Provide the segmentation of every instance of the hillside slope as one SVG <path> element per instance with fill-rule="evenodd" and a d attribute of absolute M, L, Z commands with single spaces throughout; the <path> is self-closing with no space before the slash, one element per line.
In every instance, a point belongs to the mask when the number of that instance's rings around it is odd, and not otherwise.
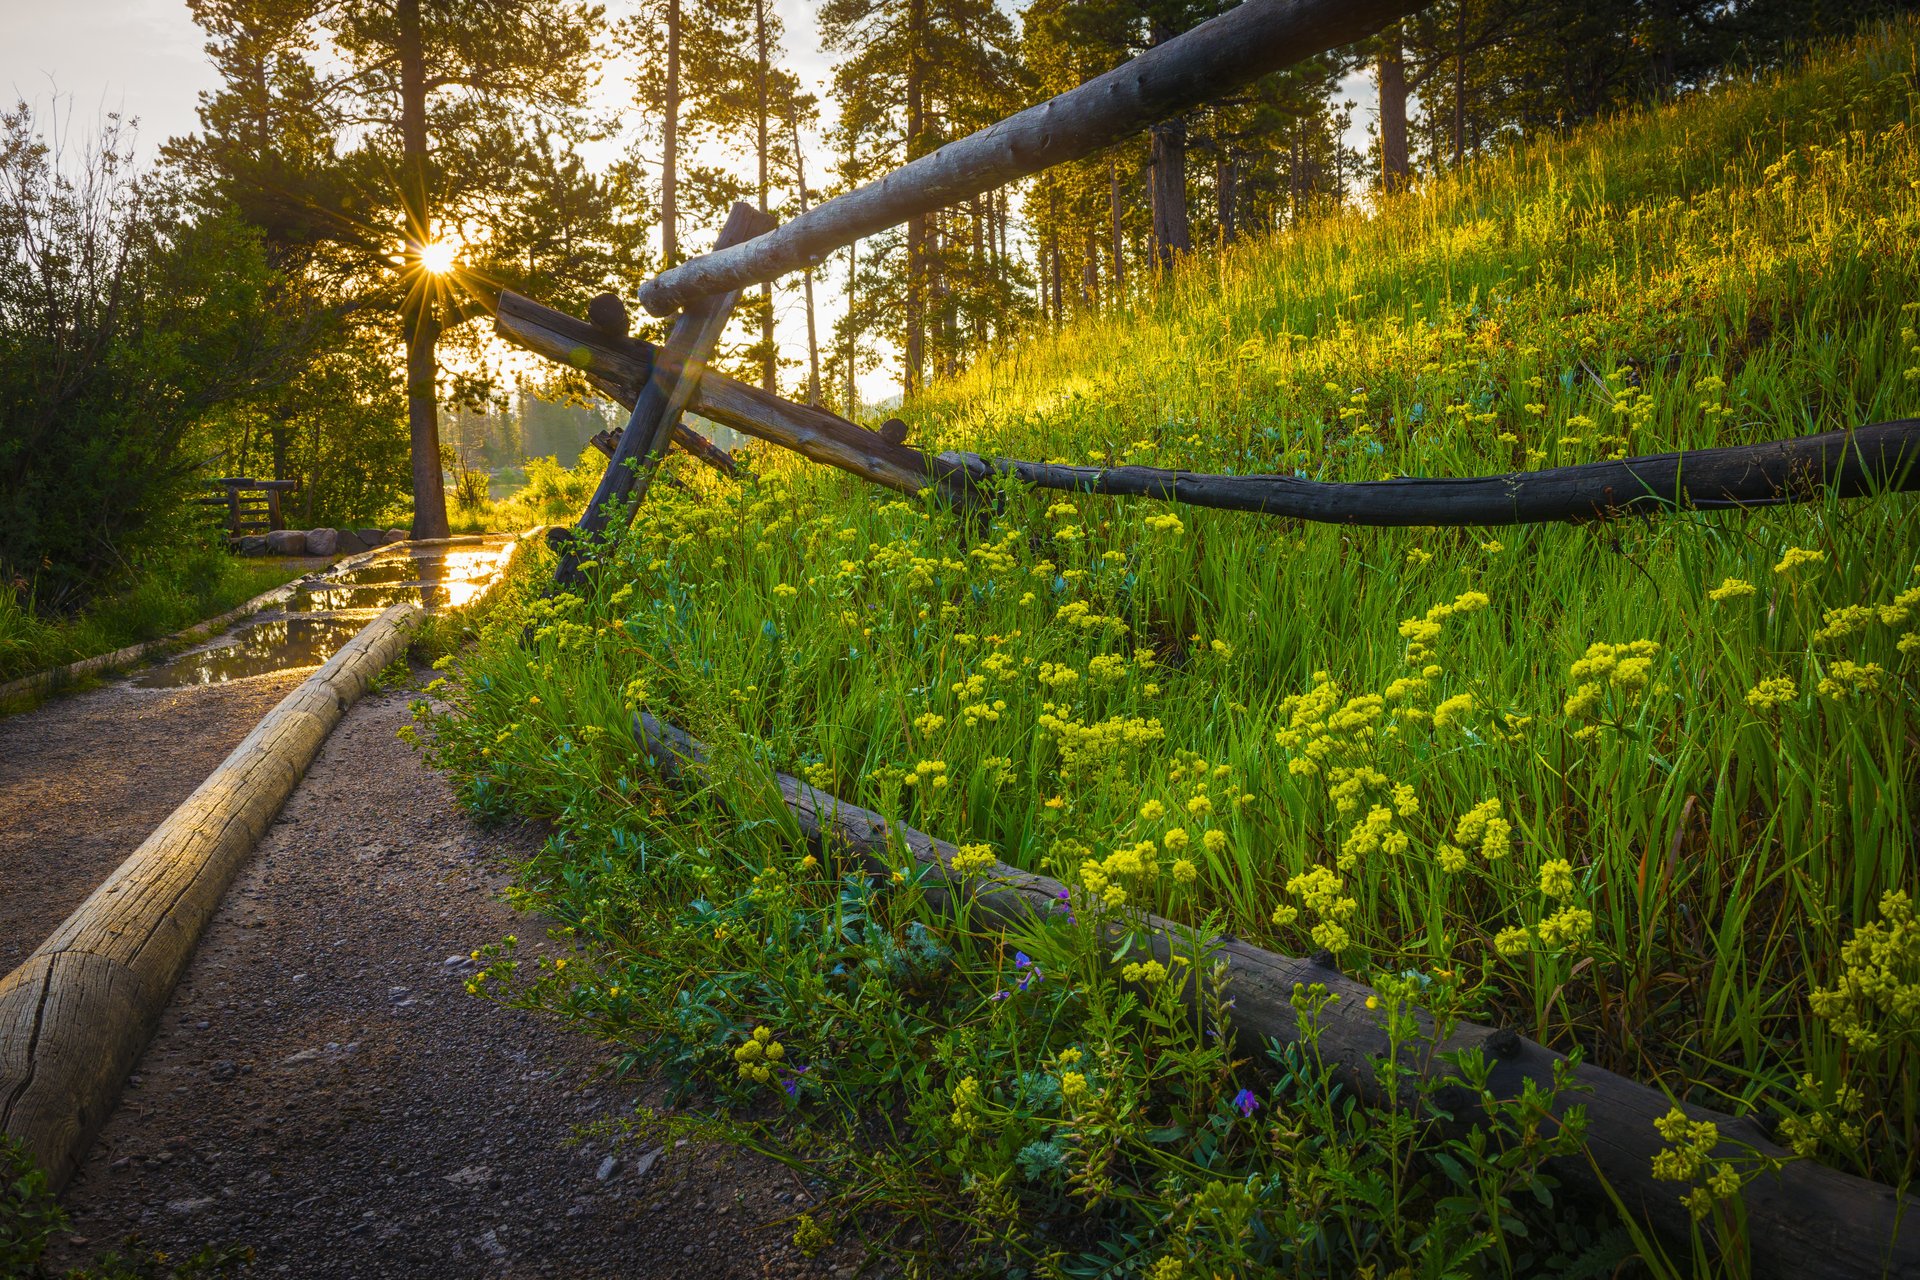
<path fill-rule="evenodd" d="M 565 836 L 525 880 L 529 901 L 574 923 L 594 972 L 533 995 L 743 1109 L 769 1081 L 788 1088 L 774 1127 L 812 1132 L 855 1198 L 930 1220 L 965 1213 L 1005 1257 L 1034 1256 L 1082 1228 L 1159 1257 L 1313 1271 L 1405 1264 L 1460 1210 L 1438 1160 L 1401 1181 L 1394 1137 L 1281 1092 L 1238 1092 L 1228 1047 L 1198 1039 L 1165 1002 L 1115 994 L 1159 975 L 1100 945 L 1083 922 L 1146 908 L 1295 955 L 1318 951 L 1430 1004 L 1476 1013 L 1696 1102 L 1768 1116 L 1801 1152 L 1894 1183 L 1913 1176 L 1920 1116 L 1920 931 L 1913 924 L 1920 727 L 1920 528 L 1911 496 L 1574 527 L 1365 530 L 1010 489 L 985 533 L 795 461 L 768 458 L 746 488 L 657 489 L 591 589 L 511 610 L 463 666 L 458 716 L 439 721 L 438 749 L 474 804 L 561 815 Z M 1814 432 L 1920 412 L 1920 193 L 1914 28 L 1837 49 L 1799 70 L 1523 149 L 1433 187 L 1182 270 L 1133 310 L 1041 337 L 930 392 L 911 408 L 921 437 L 996 453 L 1352 478 L 1479 473 Z M 1050 981 L 1006 970 L 998 939 L 873 902 L 782 842 L 757 778 L 770 763 L 918 827 L 1074 884 L 1073 925 L 1018 940 Z M 634 803 L 628 718 L 641 705 L 693 728 L 723 755 L 722 783 L 694 804 Z M 1524 1270 L 1504 1210 L 1488 1210 L 1485 1267 Z M 1729 1187 L 1680 1155 L 1669 1171 L 1706 1213 Z M 744 1043 L 756 1027 L 779 1035 L 789 1064 L 775 1071 Z M 832 1113 L 887 1117 L 880 1158 L 869 1123 L 834 1131 Z M 1200 1244 L 1198 1204 L 1239 1228 Z M 1252 1209 L 1219 1186 L 1270 1178 Z"/>

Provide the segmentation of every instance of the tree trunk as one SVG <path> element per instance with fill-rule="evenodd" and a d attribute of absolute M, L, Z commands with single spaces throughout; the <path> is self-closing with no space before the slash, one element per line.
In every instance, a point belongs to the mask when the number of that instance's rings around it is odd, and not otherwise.
<path fill-rule="evenodd" d="M 769 212 L 770 185 L 769 172 L 769 55 L 766 10 L 769 0 L 755 0 L 756 76 L 757 111 L 756 122 L 756 142 L 758 162 L 758 209 L 763 214 Z M 769 281 L 762 284 L 760 292 L 761 364 L 761 387 L 770 393 L 777 392 L 777 352 L 774 331 L 773 284 Z"/>
<path fill-rule="evenodd" d="M 970 203 L 973 266 L 968 285 L 970 293 L 978 295 L 978 281 L 987 277 L 991 270 L 990 255 L 990 234 L 987 221 L 991 204 L 991 192 L 974 196 Z M 984 346 L 986 337 L 984 308 L 977 305 L 972 308 L 971 333 L 976 349 Z"/>
<path fill-rule="evenodd" d="M 1123 200 L 1116 156 L 1110 154 L 1109 167 L 1109 186 L 1113 295 L 1117 299 L 1124 297 L 1125 281 L 1125 268 L 1122 211 Z"/>
<path fill-rule="evenodd" d="M 1224 143 L 1216 158 L 1217 228 L 1219 244 L 1223 247 L 1232 244 L 1235 238 L 1234 206 L 1237 184 L 1237 162 Z"/>
<path fill-rule="evenodd" d="M 847 320 L 845 350 L 846 414 L 850 420 L 857 415 L 859 406 L 856 371 L 856 344 L 855 340 L 857 292 L 856 282 L 857 272 L 857 240 L 848 246 Z"/>
<path fill-rule="evenodd" d="M 1050 185 L 1049 275 L 1053 300 L 1053 322 L 1056 329 L 1064 326 L 1065 318 L 1062 260 L 1059 239 L 1059 189 L 1057 183 Z"/>
<path fill-rule="evenodd" d="M 921 387 L 924 358 L 924 294 L 926 213 L 917 213 L 908 219 L 906 235 L 905 328 L 903 383 L 903 399 L 911 397 Z M 927 19 L 926 0 L 910 0 L 908 11 L 906 86 L 906 158 L 910 162 L 921 154 L 925 126 L 924 79 L 922 47 Z"/>
<path fill-rule="evenodd" d="M 406 302 L 403 307 L 403 330 L 406 349 L 406 387 L 411 446 L 414 511 L 411 533 L 414 539 L 445 538 L 449 532 L 441 467 L 437 410 L 437 338 L 440 333 L 429 278 L 422 265 L 421 251 L 432 235 L 427 176 L 426 90 L 419 0 L 397 0 L 397 51 L 401 70 L 402 196 L 406 222 Z"/>
<path fill-rule="evenodd" d="M 1290 194 L 1289 225 L 1296 227 L 1299 223 L 1303 182 L 1301 137 L 1303 125 L 1297 117 L 1294 122 L 1293 137 L 1291 144 L 1289 167 L 1289 190 Z"/>
<path fill-rule="evenodd" d="M 1151 167 L 1153 199 L 1153 227 L 1157 265 L 1162 269 L 1170 268 L 1178 256 L 1191 250 L 1186 193 L 1186 125 L 1184 119 L 1177 118 L 1154 126 L 1150 133 Z"/>
<path fill-rule="evenodd" d="M 1376 67 L 1376 80 L 1379 96 L 1379 120 L 1382 166 L 1382 186 L 1385 191 L 1394 192 L 1404 188 L 1410 176 L 1410 162 L 1407 129 L 1407 84 L 1400 25 L 1395 23 L 1380 34 L 1381 49 Z"/>
<path fill-rule="evenodd" d="M 662 268 L 675 266 L 679 260 L 677 229 L 677 169 L 678 113 L 680 108 L 679 45 L 681 18 L 681 0 L 667 0 L 667 60 L 663 131 L 663 155 L 661 185 Z"/>
<path fill-rule="evenodd" d="M 807 403 L 812 406 L 819 406 L 821 385 L 813 286 L 814 282 L 813 268 L 809 265 L 803 276 L 808 355 Z M 810 206 L 804 170 L 804 158 L 798 121 L 798 109 L 790 102 L 789 107 L 799 208 L 803 217 Z"/>
<path fill-rule="evenodd" d="M 1465 139 L 1465 124 L 1466 42 L 1467 38 L 1466 21 L 1467 17 L 1465 0 L 1456 0 L 1454 75 L 1454 94 L 1452 128 L 1453 166 L 1457 168 L 1464 163 Z"/>

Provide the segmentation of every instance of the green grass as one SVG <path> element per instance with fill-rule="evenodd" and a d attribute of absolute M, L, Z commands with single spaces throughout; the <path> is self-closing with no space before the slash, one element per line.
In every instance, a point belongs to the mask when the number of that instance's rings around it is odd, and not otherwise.
<path fill-rule="evenodd" d="M 1920 935 L 1902 914 L 1916 883 L 1920 523 L 1906 494 L 1756 512 L 1499 530 L 1358 530 L 1011 488 L 986 534 L 821 469 L 765 459 L 757 485 L 659 488 L 589 591 L 528 607 L 537 642 L 520 648 L 517 614 L 467 660 L 461 719 L 443 723 L 440 750 L 474 802 L 558 815 L 573 835 L 528 874 L 529 899 L 575 924 L 603 983 L 668 963 L 623 913 L 659 912 L 663 884 L 620 857 L 624 830 L 694 866 L 668 879 L 722 901 L 740 859 L 798 875 L 753 837 L 757 770 L 778 763 L 839 795 L 1076 885 L 1081 912 L 1152 910 L 1293 954 L 1330 949 L 1349 972 L 1416 975 L 1428 993 L 1694 1102 L 1781 1118 L 1799 1150 L 1842 1168 L 1904 1185 L 1920 1147 Z M 1920 187 L 1914 27 L 1900 27 L 1824 55 L 1806 68 L 1519 150 L 1415 194 L 1187 267 L 1135 306 L 984 361 L 909 407 L 919 437 L 992 454 L 1359 478 L 1474 474 L 1797 435 L 1920 413 Z M 702 817 L 631 798 L 627 716 L 639 704 L 692 726 L 730 761 Z M 640 1054 L 597 986 L 546 997 Z M 778 972 L 779 948 L 747 941 L 740 951 L 683 959 L 682 992 L 700 965 Z M 723 1027 L 786 1009 L 766 984 L 728 997 Z M 1116 973 L 1081 956 L 1081 992 L 1104 990 Z"/>
<path fill-rule="evenodd" d="M 151 560 L 133 569 L 128 583 L 100 597 L 75 617 L 49 616 L 34 610 L 19 591 L 0 592 L 0 682 L 167 635 L 227 610 L 306 571 L 279 560 L 242 560 L 215 548 L 193 548 Z"/>

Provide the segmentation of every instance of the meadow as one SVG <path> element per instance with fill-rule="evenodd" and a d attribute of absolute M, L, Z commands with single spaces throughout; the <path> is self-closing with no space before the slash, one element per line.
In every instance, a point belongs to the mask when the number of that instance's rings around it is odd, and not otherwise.
<path fill-rule="evenodd" d="M 606 1038 L 617 1061 L 661 1066 L 704 1108 L 636 1123 L 722 1133 L 794 1163 L 826 1194 L 795 1236 L 857 1229 L 916 1259 L 971 1242 L 986 1268 L 1030 1274 L 1579 1274 L 1637 1252 L 1652 1273 L 1743 1272 L 1738 1214 L 1723 1211 L 1744 1171 L 1689 1161 L 1680 1134 L 1667 1173 L 1701 1220 L 1695 1255 L 1666 1257 L 1604 1213 L 1554 1211 L 1547 1140 L 1517 1110 L 1478 1147 L 1355 1104 L 1304 1055 L 1210 1037 L 1174 1010 L 1164 970 L 1101 945 L 1095 922 L 1145 910 L 1294 955 L 1325 952 L 1396 999 L 1502 1024 L 1690 1101 L 1762 1117 L 1798 1155 L 1905 1187 L 1920 1155 L 1920 928 L 1914 920 L 1920 647 L 1920 531 L 1910 496 L 1576 525 L 1470 529 L 1354 529 L 1003 486 L 988 526 L 760 451 L 749 483 L 659 486 L 580 591 L 542 596 L 543 563 L 529 562 L 449 667 L 428 748 L 478 809 L 554 819 L 557 834 L 515 892 L 578 943 L 575 960 L 518 969 L 510 941 L 490 950 L 476 992 L 562 1012 Z M 1432 185 L 1175 271 L 1130 307 L 987 356 L 906 407 L 916 442 L 1011 456 L 1354 479 L 1481 474 L 1811 433 L 1913 415 L 1920 404 L 1920 199 L 1915 28 L 1903 25 L 1823 53 L 1801 68 L 1520 148 Z M 1075 890 L 1061 921 L 1007 939 L 924 903 L 908 875 L 888 894 L 796 847 L 765 783 L 771 767 Z M 716 785 L 688 799 L 652 785 L 628 726 L 639 708 L 686 726 L 716 750 Z"/>

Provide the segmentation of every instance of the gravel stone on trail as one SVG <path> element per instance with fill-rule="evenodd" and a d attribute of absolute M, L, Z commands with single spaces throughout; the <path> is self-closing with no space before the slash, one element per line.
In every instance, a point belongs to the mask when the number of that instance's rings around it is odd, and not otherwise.
<path fill-rule="evenodd" d="M 793 1249 L 791 1217 L 809 1204 L 806 1190 L 782 1165 L 722 1147 L 572 1141 L 580 1124 L 627 1115 L 651 1087 L 604 1073 L 604 1048 L 544 1017 L 495 1007 L 464 992 L 471 949 L 516 931 L 526 958 L 545 947 L 541 921 L 515 914 L 500 901 L 508 865 L 537 851 L 544 833 L 529 827 L 481 830 L 456 808 L 446 782 L 394 736 L 409 719 L 407 691 L 369 694 L 341 722 L 217 913 L 120 1102 L 63 1198 L 72 1218 L 71 1235 L 57 1239 L 53 1267 L 80 1265 L 131 1234 L 177 1258 L 206 1245 L 249 1245 L 258 1252 L 251 1275 L 311 1277 L 734 1277 L 853 1276 L 858 1253 L 851 1240 L 810 1261 Z M 131 767 L 125 735 L 103 731 L 93 748 Z"/>

